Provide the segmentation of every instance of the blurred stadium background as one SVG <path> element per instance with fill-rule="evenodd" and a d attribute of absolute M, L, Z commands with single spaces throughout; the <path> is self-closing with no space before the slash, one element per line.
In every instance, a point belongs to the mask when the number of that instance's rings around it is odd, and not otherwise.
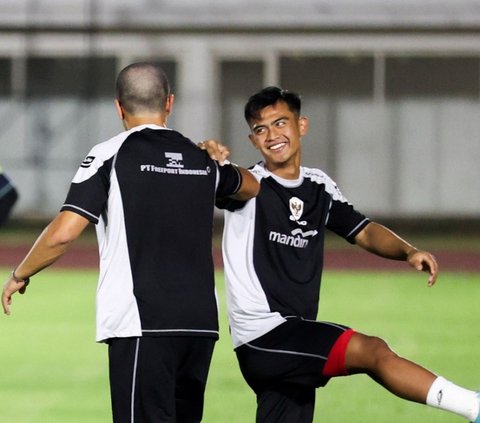
<path fill-rule="evenodd" d="M 90 147 L 122 130 L 113 108 L 113 81 L 118 70 L 134 60 L 157 60 L 166 66 L 176 97 L 176 106 L 169 124 L 196 140 L 215 137 L 230 145 L 233 161 L 246 166 L 260 159 L 249 142 L 241 108 L 250 94 L 264 86 L 275 84 L 302 94 L 305 113 L 311 120 L 311 130 L 304 142 L 304 164 L 323 168 L 336 180 L 349 199 L 368 215 L 385 220 L 416 222 L 443 230 L 452 228 L 452 221 L 469 231 L 480 226 L 480 6 L 480 0 L 135 0 L 0 0 L 0 164 L 11 175 L 22 196 L 13 213 L 13 219 L 49 220 L 61 206 L 72 176 Z"/>

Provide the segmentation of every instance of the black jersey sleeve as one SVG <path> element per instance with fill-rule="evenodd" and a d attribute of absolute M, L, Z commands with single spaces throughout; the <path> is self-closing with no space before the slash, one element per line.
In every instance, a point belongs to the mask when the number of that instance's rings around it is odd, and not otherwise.
<path fill-rule="evenodd" d="M 235 194 L 240 189 L 242 182 L 242 176 L 240 172 L 236 166 L 231 164 L 226 164 L 222 166 L 217 165 L 219 176 L 219 182 L 217 186 L 216 193 L 216 197 L 219 198 L 226 197 Z"/>
<path fill-rule="evenodd" d="M 355 210 L 351 204 L 345 201 L 332 200 L 326 225 L 327 228 L 348 241 L 353 244 L 355 236 L 371 221 L 361 213 Z"/>
<path fill-rule="evenodd" d="M 104 210 L 106 206 L 110 184 L 110 173 L 112 165 L 112 160 L 105 161 L 93 172 L 86 173 L 84 164 L 81 166 L 70 186 L 65 202 L 60 211 L 68 210 L 79 214 L 95 224 L 99 222 L 99 217 Z"/>

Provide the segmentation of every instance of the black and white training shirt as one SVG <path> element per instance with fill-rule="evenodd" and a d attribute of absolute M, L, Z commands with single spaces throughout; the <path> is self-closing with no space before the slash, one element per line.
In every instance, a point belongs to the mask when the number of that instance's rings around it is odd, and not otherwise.
<path fill-rule="evenodd" d="M 234 194 L 239 188 L 242 176 L 233 165 L 218 166 L 207 154 L 178 132 L 154 125 L 143 125 L 121 133 L 112 139 L 93 147 L 74 176 L 66 201 L 62 208 L 79 214 L 96 224 L 100 256 L 100 268 L 97 292 L 97 341 L 103 341 L 113 337 L 162 336 L 174 335 L 218 337 L 217 307 L 214 286 L 214 273 L 212 255 L 212 238 L 213 216 L 215 198 Z"/>
<path fill-rule="evenodd" d="M 285 180 L 269 172 L 261 162 L 250 170 L 261 183 L 259 196 L 246 202 L 228 200 L 217 204 L 226 209 L 223 242 L 223 248 L 229 320 L 234 347 L 239 346 L 263 335 L 284 322 L 286 316 L 297 316 L 314 321 L 317 316 L 322 268 L 325 228 L 329 229 L 350 242 L 370 222 L 365 216 L 355 210 L 342 194 L 330 177 L 320 170 L 301 167 L 299 180 Z"/>

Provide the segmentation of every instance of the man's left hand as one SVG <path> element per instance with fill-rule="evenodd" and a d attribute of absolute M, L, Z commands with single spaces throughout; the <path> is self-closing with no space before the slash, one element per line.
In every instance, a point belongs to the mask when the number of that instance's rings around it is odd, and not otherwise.
<path fill-rule="evenodd" d="M 215 140 L 209 139 L 211 140 L 206 140 L 201 142 L 197 144 L 199 148 L 206 151 L 212 159 L 218 161 L 221 166 L 225 164 L 226 159 L 229 157 L 230 153 L 229 148 Z"/>

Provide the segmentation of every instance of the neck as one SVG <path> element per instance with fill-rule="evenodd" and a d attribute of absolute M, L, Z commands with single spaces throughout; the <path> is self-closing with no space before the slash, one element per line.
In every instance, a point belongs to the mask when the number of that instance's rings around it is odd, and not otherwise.
<path fill-rule="evenodd" d="M 273 162 L 269 161 L 265 161 L 265 166 L 267 170 L 279 177 L 285 179 L 292 179 L 290 180 L 298 179 L 300 175 L 300 163 L 301 165 L 300 155 L 292 158 L 286 162 L 278 163 Z"/>
<path fill-rule="evenodd" d="M 142 125 L 152 124 L 164 127 L 166 126 L 166 117 L 163 115 L 138 116 L 129 115 L 125 115 L 123 122 L 124 127 L 128 130 L 134 127 Z"/>
<path fill-rule="evenodd" d="M 295 180 L 299 178 L 300 174 L 300 168 L 299 166 L 293 167 L 294 166 L 288 167 L 284 167 L 272 166 L 272 164 L 266 163 L 265 164 L 266 169 L 275 175 L 281 177 L 279 178 Z"/>

